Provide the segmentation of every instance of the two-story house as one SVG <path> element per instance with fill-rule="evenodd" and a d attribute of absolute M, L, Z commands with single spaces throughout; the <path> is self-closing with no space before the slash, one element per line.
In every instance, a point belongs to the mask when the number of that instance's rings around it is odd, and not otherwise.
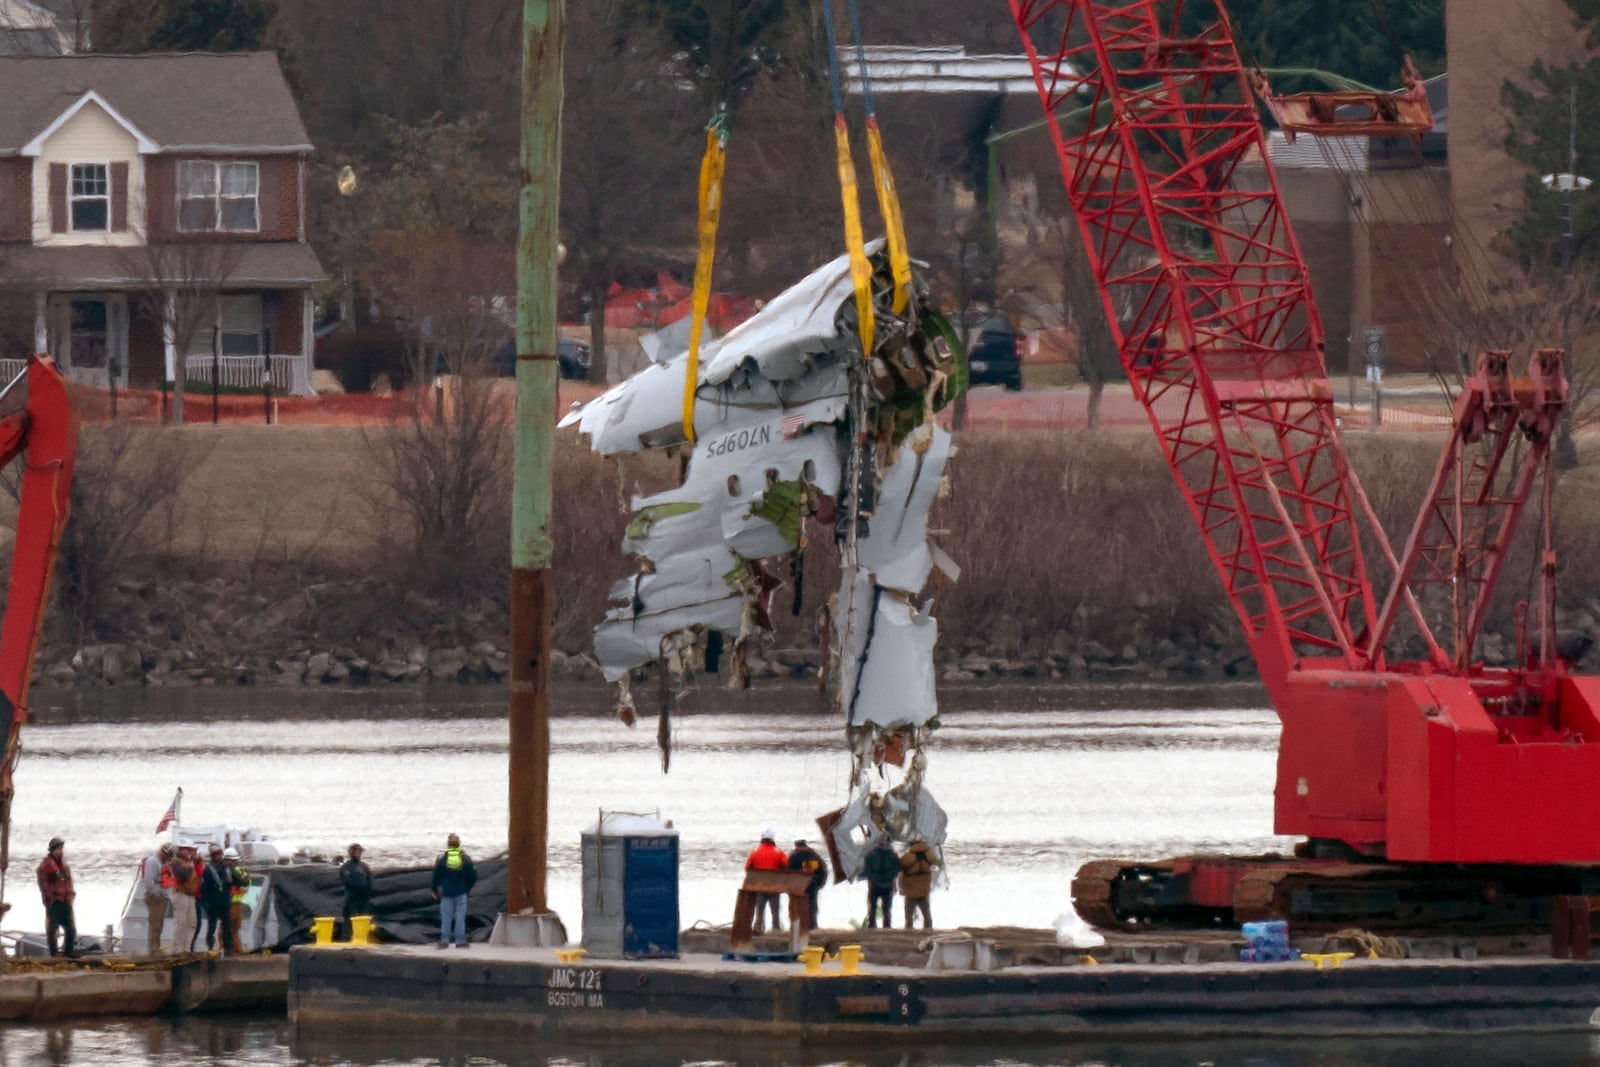
<path fill-rule="evenodd" d="M 27 292 L 33 301 L 35 347 L 54 356 L 71 378 L 89 384 L 152 388 L 181 379 L 209 381 L 216 366 L 225 385 L 256 386 L 269 371 L 278 391 L 309 393 L 313 286 L 324 274 L 306 239 L 306 183 L 311 144 L 275 54 L 237 54 L 0 56 L 0 286 Z"/>

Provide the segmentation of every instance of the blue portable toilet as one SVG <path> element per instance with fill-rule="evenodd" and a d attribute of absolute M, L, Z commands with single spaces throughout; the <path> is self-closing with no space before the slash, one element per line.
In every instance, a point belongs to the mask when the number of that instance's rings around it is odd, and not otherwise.
<path fill-rule="evenodd" d="M 676 830 L 655 815 L 602 812 L 596 824 L 582 834 L 583 945 L 594 958 L 655 958 L 679 956 L 679 838 Z"/>

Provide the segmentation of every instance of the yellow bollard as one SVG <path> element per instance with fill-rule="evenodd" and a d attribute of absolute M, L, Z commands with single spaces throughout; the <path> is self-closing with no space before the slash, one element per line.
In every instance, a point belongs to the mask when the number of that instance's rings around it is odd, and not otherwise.
<path fill-rule="evenodd" d="M 798 960 L 804 965 L 806 974 L 814 976 L 820 974 L 825 951 L 824 947 L 812 945 L 805 948 L 798 955 Z"/>
<path fill-rule="evenodd" d="M 371 940 L 371 933 L 373 917 L 369 915 L 357 915 L 351 917 L 351 944 L 369 944 Z"/>
<path fill-rule="evenodd" d="M 332 943 L 335 920 L 333 917 L 315 917 L 312 923 L 313 945 L 324 945 Z"/>
<path fill-rule="evenodd" d="M 586 954 L 586 948 L 577 947 L 575 948 L 555 948 L 555 953 L 559 962 L 563 964 L 574 964 L 581 960 Z"/>
<path fill-rule="evenodd" d="M 860 945 L 841 945 L 837 951 L 844 975 L 854 975 L 858 973 L 858 968 L 862 958 L 862 950 Z"/>

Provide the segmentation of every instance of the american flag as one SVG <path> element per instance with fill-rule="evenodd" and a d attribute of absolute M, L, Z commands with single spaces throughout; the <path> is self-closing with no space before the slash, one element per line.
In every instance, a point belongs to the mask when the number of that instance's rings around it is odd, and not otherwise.
<path fill-rule="evenodd" d="M 804 415 L 799 411 L 785 416 L 781 424 L 781 435 L 786 438 L 793 438 L 799 436 L 804 428 Z"/>
<path fill-rule="evenodd" d="M 161 818 L 155 832 L 159 834 L 163 832 L 172 824 L 177 821 L 179 808 L 182 796 L 181 786 L 176 792 L 171 803 Z"/>

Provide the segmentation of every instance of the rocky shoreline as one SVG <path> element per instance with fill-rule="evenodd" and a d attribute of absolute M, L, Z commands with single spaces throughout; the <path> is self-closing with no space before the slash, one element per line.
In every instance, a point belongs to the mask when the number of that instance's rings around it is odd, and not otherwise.
<path fill-rule="evenodd" d="M 36 659 L 35 681 L 53 686 L 377 686 L 437 683 L 501 683 L 510 673 L 505 607 L 489 599 L 455 610 L 411 592 L 396 601 L 379 583 L 362 580 L 325 581 L 278 595 L 252 588 L 248 582 L 214 578 L 200 581 L 122 582 L 113 591 L 120 638 L 78 642 L 61 639 L 59 619 L 48 630 Z M 942 682 L 1005 678 L 1063 681 L 1223 681 L 1255 679 L 1256 667 L 1231 619 L 1213 617 L 1176 629 L 1179 638 L 1148 637 L 1162 631 L 1136 606 L 1120 614 L 1117 632 L 1076 633 L 1060 628 L 1049 634 L 1005 616 L 981 635 L 943 644 L 936 654 Z M 815 678 L 821 653 L 801 635 L 785 633 L 776 646 L 751 657 L 748 671 L 753 678 Z M 585 633 L 576 620 L 566 620 L 551 658 L 555 677 L 599 681 L 599 667 L 583 646 Z M 1586 635 L 1594 645 L 1583 661 L 1592 670 L 1600 661 L 1599 600 L 1584 610 L 1557 612 L 1562 636 Z M 1509 664 L 1516 656 L 1514 640 L 1489 632 L 1480 645 L 1488 664 Z M 1421 647 L 1391 649 L 1391 655 L 1419 656 Z"/>
<path fill-rule="evenodd" d="M 316 583 L 280 596 L 253 590 L 245 583 L 216 578 L 202 581 L 122 582 L 114 590 L 121 638 L 72 642 L 48 631 L 36 659 L 35 681 L 54 686 L 213 686 L 402 685 L 424 683 L 496 684 L 510 674 L 505 608 L 492 600 L 454 611 L 421 596 L 408 593 L 398 605 L 386 604 L 376 584 L 357 580 Z M 1001 677 L 1065 680 L 1228 680 L 1255 677 L 1254 663 L 1241 643 L 1229 640 L 1225 626 L 1210 626 L 1207 640 L 1104 643 L 1061 631 L 1041 637 L 1008 620 L 993 628 L 988 640 L 938 650 L 940 675 L 946 682 Z M 779 646 L 752 656 L 748 671 L 753 678 L 815 678 L 820 662 L 820 651 L 787 634 Z M 561 678 L 599 680 L 600 668 L 587 650 L 570 642 L 552 653 L 552 673 Z"/>

